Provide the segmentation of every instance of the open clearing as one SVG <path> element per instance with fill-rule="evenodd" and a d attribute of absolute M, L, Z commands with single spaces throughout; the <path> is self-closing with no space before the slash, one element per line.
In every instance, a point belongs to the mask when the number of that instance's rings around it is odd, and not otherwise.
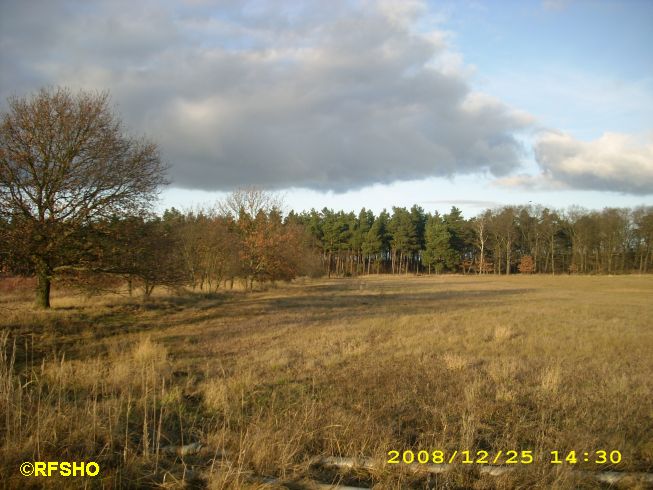
<path fill-rule="evenodd" d="M 0 300 L 0 330 L 4 331 L 4 358 L 0 369 L 3 440 L 0 479 L 13 488 L 46 485 L 79 488 L 80 479 L 24 478 L 17 471 L 22 461 L 97 461 L 102 475 L 85 481 L 94 487 L 189 486 L 216 488 L 275 488 L 256 479 L 272 475 L 289 488 L 311 488 L 306 479 L 380 488 L 594 488 L 599 484 L 578 470 L 653 472 L 653 276 L 584 277 L 570 276 L 446 276 L 372 277 L 294 282 L 264 291 L 158 296 L 148 303 L 115 295 L 92 299 L 54 294 L 52 311 L 31 311 L 31 292 L 2 293 Z M 499 451 L 533 451 L 535 462 L 498 477 L 479 474 L 480 465 L 456 463 L 453 471 L 428 477 L 408 471 L 407 465 L 385 465 L 390 450 L 441 450 L 445 453 L 486 450 L 492 459 Z M 309 465 L 315 456 L 373 457 L 382 463 L 376 470 L 337 473 Z M 205 445 L 198 454 L 179 456 L 161 448 L 196 442 Z M 594 463 L 600 450 L 621 452 L 621 463 Z M 578 463 L 550 464 L 551 451 L 558 451 L 562 459 L 574 449 Z M 617 485 L 626 488 L 646 488 L 628 477 Z"/>

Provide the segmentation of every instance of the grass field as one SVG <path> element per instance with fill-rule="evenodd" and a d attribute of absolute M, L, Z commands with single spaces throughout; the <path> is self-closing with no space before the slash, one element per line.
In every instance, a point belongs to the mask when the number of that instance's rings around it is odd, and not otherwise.
<path fill-rule="evenodd" d="M 653 472 L 653 276 L 582 277 L 496 276 L 432 276 L 428 277 L 381 277 L 304 281 L 252 293 L 230 291 L 214 294 L 159 295 L 147 303 L 117 295 L 90 299 L 55 292 L 52 311 L 32 311 L 30 291 L 2 291 L 0 298 L 1 361 L 0 366 L 0 409 L 2 433 L 0 480 L 9 487 L 107 487 L 312 488 L 309 479 L 380 488 L 596 488 L 599 484 L 583 471 Z M 428 476 L 408 470 L 416 466 L 385 464 L 390 450 L 442 450 L 447 457 L 463 451 L 487 451 L 491 463 L 499 451 L 533 451 L 534 463 L 514 465 L 514 470 L 497 477 L 479 473 L 480 464 L 462 464 L 458 458 L 450 472 Z M 17 471 L 22 461 L 97 461 L 102 470 L 96 478 L 25 478 Z M 380 461 L 375 469 L 338 472 L 310 465 L 317 456 L 368 457 Z M 621 463 L 594 463 L 600 450 L 621 452 Z M 564 458 L 574 449 L 578 463 L 550 464 L 552 450 Z M 204 444 L 197 454 L 176 454 L 174 447 L 196 442 Z M 617 488 L 647 488 L 634 478 L 625 478 Z M 267 476 L 277 478 L 277 483 L 262 483 Z"/>

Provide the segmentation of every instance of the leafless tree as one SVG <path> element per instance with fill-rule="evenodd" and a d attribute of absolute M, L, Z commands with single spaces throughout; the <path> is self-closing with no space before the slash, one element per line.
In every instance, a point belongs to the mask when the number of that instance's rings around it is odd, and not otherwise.
<path fill-rule="evenodd" d="M 161 161 L 157 145 L 145 139 L 128 136 L 120 120 L 110 109 L 108 92 L 73 92 L 64 88 L 43 89 L 30 97 L 13 97 L 8 100 L 8 109 L 0 119 L 0 213 L 23 238 L 28 237 L 29 246 L 25 253 L 26 261 L 38 278 L 37 305 L 49 308 L 51 279 L 60 266 L 76 266 L 76 249 L 81 228 L 103 217 L 126 215 L 149 207 L 155 199 L 161 185 L 165 183 L 165 167 Z"/>
<path fill-rule="evenodd" d="M 490 211 L 486 211 L 477 217 L 474 223 L 474 228 L 476 233 L 477 241 L 476 245 L 477 245 L 479 252 L 479 261 L 478 274 L 483 274 L 486 272 L 485 267 L 485 256 L 486 252 L 485 250 L 488 237 L 487 224 L 490 218 L 491 213 Z"/>
<path fill-rule="evenodd" d="M 281 212 L 283 211 L 283 198 L 278 194 L 255 187 L 248 187 L 235 190 L 226 198 L 222 201 L 218 203 L 218 213 L 227 216 L 231 216 L 235 219 L 239 219 L 243 214 L 253 219 L 261 212 L 268 213 L 274 210 Z"/>

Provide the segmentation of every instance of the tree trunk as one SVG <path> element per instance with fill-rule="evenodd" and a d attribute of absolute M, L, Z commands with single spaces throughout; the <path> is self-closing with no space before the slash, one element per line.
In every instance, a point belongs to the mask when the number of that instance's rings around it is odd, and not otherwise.
<path fill-rule="evenodd" d="M 38 283 L 36 293 L 36 305 L 41 308 L 47 309 L 50 308 L 51 276 L 47 271 L 39 271 L 37 275 Z"/>
<path fill-rule="evenodd" d="M 598 247 L 595 251 L 595 272 L 598 273 L 602 272 L 603 266 L 600 261 L 599 252 Z"/>
<path fill-rule="evenodd" d="M 481 241 L 480 253 L 479 268 L 478 274 L 480 275 L 485 273 L 484 269 L 485 265 L 484 256 L 484 241 L 485 240 Z"/>
<path fill-rule="evenodd" d="M 511 271 L 511 242 L 507 242 L 506 253 L 506 275 L 510 275 Z"/>

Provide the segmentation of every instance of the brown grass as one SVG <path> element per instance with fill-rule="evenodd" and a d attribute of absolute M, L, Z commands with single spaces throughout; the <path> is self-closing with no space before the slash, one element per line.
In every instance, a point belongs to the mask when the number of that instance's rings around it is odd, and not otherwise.
<path fill-rule="evenodd" d="M 0 401 L 1 427 L 0 480 L 17 489 L 27 485 L 78 488 L 82 479 L 26 479 L 17 472 L 21 461 L 98 461 L 102 474 L 86 484 L 108 487 L 148 487 L 272 488 L 257 478 L 274 475 L 291 488 L 310 488 L 301 482 L 308 478 L 330 479 L 380 488 L 596 488 L 597 482 L 573 470 L 653 471 L 653 301 L 653 277 L 467 277 L 443 276 L 307 281 L 253 293 L 190 294 L 179 297 L 156 296 L 149 304 L 123 297 L 84 298 L 60 293 L 53 298 L 53 311 L 32 312 L 31 295 L 22 290 L 1 298 Z M 429 479 L 409 473 L 405 467 L 380 464 L 380 469 L 363 473 L 334 473 L 311 467 L 313 456 L 372 457 L 384 462 L 390 449 L 461 451 L 533 450 L 537 464 L 520 466 L 506 476 L 481 476 L 473 465 L 459 465 L 454 471 Z M 617 465 L 582 462 L 583 451 L 620 450 L 624 460 Z M 579 464 L 552 465 L 547 462 L 551 450 L 579 452 Z M 166 448 L 200 441 L 205 447 L 197 454 L 181 456 Z"/>

